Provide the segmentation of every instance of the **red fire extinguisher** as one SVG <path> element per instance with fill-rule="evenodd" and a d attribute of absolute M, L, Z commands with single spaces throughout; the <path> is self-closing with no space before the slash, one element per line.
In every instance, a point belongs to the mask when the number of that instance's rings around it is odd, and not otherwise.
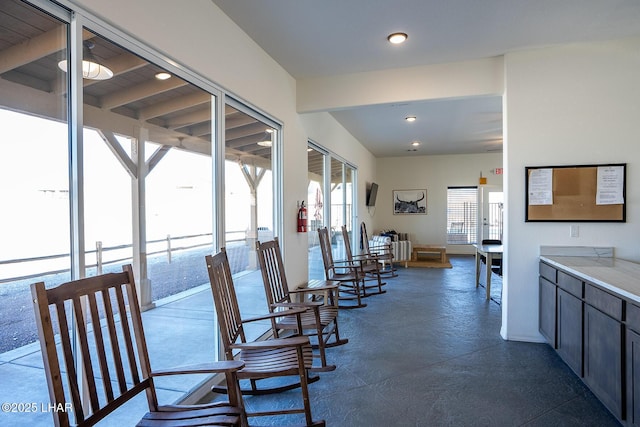
<path fill-rule="evenodd" d="M 297 231 L 300 232 L 307 232 L 307 210 L 305 206 L 304 201 L 302 201 L 302 202 L 299 206 L 297 220 Z"/>

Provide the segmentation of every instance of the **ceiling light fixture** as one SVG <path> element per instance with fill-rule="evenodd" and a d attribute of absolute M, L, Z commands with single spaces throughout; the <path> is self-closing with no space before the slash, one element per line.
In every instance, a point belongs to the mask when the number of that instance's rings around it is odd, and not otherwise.
<path fill-rule="evenodd" d="M 391 34 L 387 37 L 388 41 L 392 43 L 393 44 L 398 44 L 402 43 L 408 39 L 408 35 L 405 33 L 397 32 L 399 33 L 395 33 Z"/>
<path fill-rule="evenodd" d="M 166 80 L 172 77 L 172 76 L 170 73 L 166 72 L 159 72 L 155 74 L 155 78 L 159 80 Z"/>
<path fill-rule="evenodd" d="M 405 119 L 407 122 L 412 122 L 416 121 L 416 117 L 414 116 L 409 116 L 405 117 Z"/>
<path fill-rule="evenodd" d="M 415 147 L 421 146 L 420 145 L 421 143 L 419 141 L 415 141 L 410 144 Z"/>
<path fill-rule="evenodd" d="M 95 47 L 95 43 L 91 41 L 85 41 L 83 45 L 83 49 L 82 72 L 83 78 L 91 80 L 106 80 L 113 77 L 113 72 L 107 67 L 99 62 L 95 57 L 91 51 Z M 69 69 L 66 58 L 58 63 L 59 68 L 65 72 Z"/>
<path fill-rule="evenodd" d="M 272 139 L 273 131 L 268 129 L 269 130 L 266 130 L 263 136 L 263 139 L 257 142 L 257 145 L 264 147 L 272 147 L 273 143 Z"/>

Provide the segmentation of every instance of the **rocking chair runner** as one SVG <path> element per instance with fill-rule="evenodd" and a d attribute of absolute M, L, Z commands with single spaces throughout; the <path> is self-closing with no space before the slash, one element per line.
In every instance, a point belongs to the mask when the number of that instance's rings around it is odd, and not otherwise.
<path fill-rule="evenodd" d="M 262 243 L 258 241 L 256 247 L 268 304 L 270 312 L 281 313 L 283 308 L 294 307 L 305 308 L 305 312 L 300 314 L 303 330 L 308 331 L 307 335 L 316 336 L 321 364 L 320 368 L 312 368 L 316 371 L 331 371 L 335 369 L 335 365 L 327 365 L 325 348 L 348 343 L 348 339 L 341 339 L 339 334 L 338 321 L 338 308 L 334 305 L 326 305 L 322 302 L 314 302 L 306 300 L 306 294 L 311 290 L 305 289 L 289 290 L 278 240 L 276 236 L 274 240 Z M 298 330 L 296 316 L 289 315 L 278 318 L 272 318 L 273 331 L 284 330 Z M 330 282 L 322 288 L 314 287 L 313 292 L 324 290 L 331 292 L 337 290 L 338 284 L 334 282 Z M 303 301 L 292 301 L 292 294 L 302 295 Z M 333 342 L 327 342 L 333 334 L 334 338 Z"/>
<path fill-rule="evenodd" d="M 326 227 L 318 228 L 320 248 L 322 255 L 326 280 L 338 281 L 345 290 L 340 292 L 339 300 L 346 300 L 355 301 L 355 304 L 347 305 L 339 305 L 339 308 L 359 308 L 366 307 L 367 303 L 362 303 L 361 298 L 363 296 L 360 284 L 364 281 L 364 276 L 358 266 L 347 261 L 334 261 L 329 233 Z M 345 293 L 351 294 L 351 297 L 344 297 Z"/>
<path fill-rule="evenodd" d="M 307 370 L 312 366 L 312 350 L 308 336 L 298 336 L 247 343 L 243 326 L 247 323 L 282 316 L 282 313 L 274 313 L 242 320 L 240 313 L 228 259 L 225 248 L 222 248 L 220 252 L 213 256 L 209 255 L 205 257 L 213 295 L 216 312 L 220 329 L 220 337 L 227 360 L 240 359 L 245 365 L 237 374 L 238 380 L 250 380 L 251 390 L 242 390 L 242 394 L 255 395 L 285 391 L 300 387 L 303 401 L 303 408 L 295 408 L 262 412 L 247 413 L 248 416 L 282 415 L 304 413 L 307 426 L 325 426 L 324 420 L 315 422 L 312 420 L 310 403 L 307 384 L 320 378 L 319 377 L 309 378 Z M 257 381 L 268 378 L 298 376 L 298 382 L 278 387 L 267 389 L 258 388 Z M 302 331 L 302 323 L 298 315 L 305 309 L 291 309 L 290 314 L 296 315 L 298 331 Z M 214 392 L 225 392 L 224 388 L 213 388 Z"/>
<path fill-rule="evenodd" d="M 362 285 L 363 297 L 379 294 L 386 293 L 381 287 L 387 283 L 382 282 L 380 270 L 380 264 L 377 256 L 367 253 L 354 256 L 352 253 L 349 235 L 347 228 L 343 225 L 341 228 L 345 250 L 348 262 L 359 267 L 361 275 L 363 278 Z M 367 277 L 377 281 L 377 285 L 367 285 Z M 368 293 L 367 289 L 378 289 Z"/>
<path fill-rule="evenodd" d="M 121 273 L 113 273 L 72 281 L 47 290 L 42 282 L 31 285 L 36 320 L 51 403 L 65 411 L 51 411 L 55 426 L 93 426 L 140 393 L 146 392 L 149 409 L 137 426 L 246 426 L 247 422 L 236 373 L 244 364 L 239 361 L 227 361 L 160 371 L 151 370 L 131 265 L 126 265 Z M 230 402 L 183 406 L 175 405 L 159 406 L 153 377 L 168 375 L 225 373 Z M 78 351 L 73 351 L 70 329 L 76 329 Z M 88 399 L 81 394 L 83 382 L 88 392 Z M 76 358 L 83 369 L 80 373 L 76 371 Z M 75 325 L 67 323 L 69 318 L 75 318 Z M 56 346 L 56 334 L 59 334 L 60 345 Z M 60 365 L 60 360 L 64 360 L 64 369 Z M 75 422 L 68 418 L 75 414 Z"/>

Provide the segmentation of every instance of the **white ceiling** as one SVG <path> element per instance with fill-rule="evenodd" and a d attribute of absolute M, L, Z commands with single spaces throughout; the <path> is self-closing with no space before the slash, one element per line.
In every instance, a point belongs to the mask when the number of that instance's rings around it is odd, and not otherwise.
<path fill-rule="evenodd" d="M 295 78 L 319 77 L 385 69 L 451 62 L 499 56 L 511 51 L 576 42 L 599 41 L 640 35 L 640 0 L 398 0 L 392 1 L 370 0 L 211 0 L 217 5 L 272 57 Z M 415 154 L 474 153 L 501 150 L 502 126 L 502 102 L 500 97 L 475 98 L 370 106 L 332 112 L 333 116 L 377 157 L 407 155 L 412 141 L 417 140 L 423 142 Z M 399 46 L 391 46 L 386 39 L 387 35 L 401 30 L 409 35 L 408 42 Z M 419 120 L 409 125 L 402 120 L 407 115 L 415 115 Z"/>

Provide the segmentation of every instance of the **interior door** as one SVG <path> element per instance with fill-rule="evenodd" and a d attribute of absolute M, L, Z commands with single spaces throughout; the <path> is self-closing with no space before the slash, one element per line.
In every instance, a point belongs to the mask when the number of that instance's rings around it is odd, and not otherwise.
<path fill-rule="evenodd" d="M 502 240 L 503 228 L 503 207 L 504 195 L 501 187 L 488 185 L 483 185 L 478 187 L 478 217 L 481 221 L 478 221 L 478 242 L 487 239 L 493 239 Z"/>

